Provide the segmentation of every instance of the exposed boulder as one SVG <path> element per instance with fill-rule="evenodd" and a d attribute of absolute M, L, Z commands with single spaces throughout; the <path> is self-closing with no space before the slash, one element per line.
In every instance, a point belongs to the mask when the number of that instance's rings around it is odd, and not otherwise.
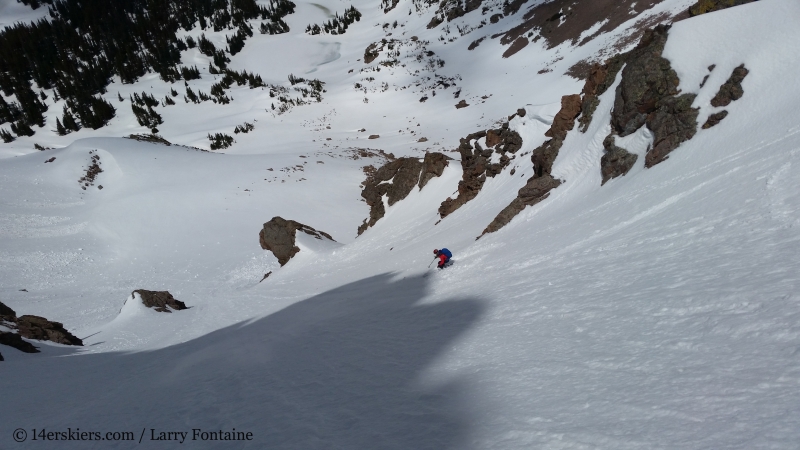
<path fill-rule="evenodd" d="M 28 342 L 22 339 L 21 335 L 11 332 L 0 332 L 0 345 L 6 345 L 17 349 L 25 353 L 38 353 L 40 352 L 35 346 Z"/>
<path fill-rule="evenodd" d="M 695 16 L 728 8 L 745 4 L 750 3 L 757 0 L 699 0 L 697 3 L 689 8 L 689 13 L 691 17 Z"/>
<path fill-rule="evenodd" d="M 617 89 L 611 121 L 612 129 L 622 137 L 633 133 L 645 124 L 653 133 L 655 143 L 644 159 L 646 167 L 650 167 L 666 159 L 669 153 L 696 134 L 699 109 L 690 107 L 696 96 L 692 94 L 678 95 L 679 78 L 671 66 L 669 61 L 661 56 L 670 27 L 666 25 L 660 25 L 653 29 L 646 31 L 639 44 L 627 57 L 627 63 L 622 71 L 622 79 Z"/>
<path fill-rule="evenodd" d="M 484 230 L 481 235 L 494 232 L 502 228 L 507 224 L 526 207 L 535 205 L 548 197 L 551 190 L 559 186 L 562 182 L 554 178 L 548 173 L 541 176 L 534 176 L 529 179 L 526 185 L 518 191 L 518 196 L 506 207 L 502 210 Z"/>
<path fill-rule="evenodd" d="M 749 70 L 745 68 L 744 64 L 742 64 L 735 68 L 729 78 L 720 88 L 716 95 L 710 101 L 711 105 L 715 107 L 720 107 L 727 106 L 733 101 L 740 99 L 743 95 L 744 92 L 741 83 L 748 74 Z"/>
<path fill-rule="evenodd" d="M 728 110 L 722 110 L 722 111 L 712 114 L 708 117 L 707 121 L 703 124 L 702 128 L 705 129 L 711 128 L 721 122 L 728 114 Z"/>
<path fill-rule="evenodd" d="M 300 249 L 295 245 L 297 231 L 303 232 L 317 239 L 325 239 L 335 241 L 329 234 L 292 220 L 287 220 L 277 216 L 272 218 L 269 222 L 264 223 L 263 227 L 259 234 L 259 241 L 262 249 L 271 251 L 278 259 L 281 266 L 285 265 Z"/>
<path fill-rule="evenodd" d="M 152 291 L 141 289 L 133 291 L 131 295 L 138 294 L 141 296 L 142 302 L 146 307 L 156 309 L 154 311 L 170 313 L 174 310 L 183 310 L 188 309 L 184 302 L 175 299 L 169 291 Z"/>
<path fill-rule="evenodd" d="M 369 64 L 378 58 L 379 54 L 384 48 L 388 40 L 384 39 L 379 42 L 375 42 L 371 44 L 365 49 L 364 58 L 364 63 Z"/>
<path fill-rule="evenodd" d="M 47 340 L 61 344 L 81 346 L 83 345 L 82 341 L 66 330 L 61 323 L 48 320 L 42 317 L 31 315 L 24 315 L 17 318 L 17 329 L 20 336 L 28 339 Z"/>
<path fill-rule="evenodd" d="M 465 101 L 467 100 L 462 99 L 455 105 L 456 109 L 459 109 L 464 108 L 469 106 L 469 104 Z"/>
<path fill-rule="evenodd" d="M 633 154 L 622 148 L 615 145 L 615 139 L 613 133 L 605 138 L 603 144 L 605 149 L 605 153 L 601 159 L 601 168 L 602 180 L 601 185 L 605 184 L 610 179 L 627 174 L 634 165 L 639 155 Z"/>

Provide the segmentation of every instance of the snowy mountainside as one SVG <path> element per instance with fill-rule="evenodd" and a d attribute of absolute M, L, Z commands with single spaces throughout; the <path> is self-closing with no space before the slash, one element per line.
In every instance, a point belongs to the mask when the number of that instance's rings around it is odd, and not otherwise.
<path fill-rule="evenodd" d="M 322 23 L 350 3 L 301 4 L 286 19 L 290 33 L 251 37 L 228 65 L 293 90 L 287 74 L 325 82 L 322 100 L 294 106 L 284 114 L 270 113 L 270 90 L 232 85 L 229 104 L 183 102 L 154 108 L 165 118 L 158 133 L 174 146 L 120 138 L 145 132 L 131 113 L 129 95 L 146 91 L 162 99 L 172 86 L 149 74 L 133 84 L 111 83 L 107 94 L 119 113 L 106 127 L 57 136 L 54 116 L 37 134 L 0 145 L 0 300 L 18 312 L 60 321 L 85 343 L 82 348 L 31 340 L 42 352 L 30 355 L 0 345 L 4 420 L 0 426 L 0 448 L 29 448 L 32 430 L 131 431 L 149 441 L 161 431 L 189 431 L 188 445 L 209 448 L 794 448 L 800 437 L 800 296 L 800 268 L 799 117 L 796 110 L 800 8 L 794 0 L 762 0 L 674 22 L 662 53 L 680 80 L 680 94 L 696 94 L 698 132 L 657 165 L 644 168 L 653 135 L 645 126 L 615 143 L 639 158 L 630 171 L 601 185 L 601 161 L 624 68 L 609 82 L 584 133 L 577 126 L 567 133 L 550 173 L 564 182 L 497 231 L 476 238 L 534 174 L 530 155 L 546 141 L 564 95 L 580 93 L 585 82 L 563 74 L 580 62 L 605 60 L 643 24 L 680 18 L 693 1 L 644 2 L 613 30 L 583 22 L 578 41 L 533 40 L 509 57 L 499 35 L 536 17 L 535 8 L 559 2 L 530 2 L 492 23 L 504 5 L 490 3 L 428 29 L 434 17 L 447 17 L 447 6 L 400 2 L 386 14 L 380 3 L 353 3 L 363 16 L 340 35 L 305 35 L 306 24 Z M 356 238 L 369 209 L 359 196 L 366 173 L 397 156 L 421 157 L 426 149 L 454 157 L 441 174 L 390 207 L 377 223 Z M 455 148 L 467 134 L 505 124 L 522 137 L 522 146 L 498 175 L 486 178 L 476 197 L 442 219 L 437 208 L 457 192 L 464 173 Z M 298 254 L 283 266 L 257 242 L 260 227 L 276 215 L 328 232 L 337 244 L 298 233 Z M 741 84 L 744 95 L 724 108 L 729 114 L 713 128 L 699 128 L 718 108 L 710 100 L 741 63 L 750 71 Z M 168 290 L 190 308 L 166 314 L 147 309 L 130 294 L 135 289 Z M 197 91 L 210 92 L 209 58 L 193 48 L 182 55 L 183 63 L 201 68 L 202 79 L 187 82 Z M 253 441 L 190 440 L 194 429 L 253 431 Z M 456 263 L 442 272 L 427 268 L 433 248 L 451 248 Z M 237 141 L 224 151 L 208 151 L 207 133 L 232 133 Z M 581 2 L 564 2 L 560 24 L 581 16 Z M 371 65 L 363 61 L 367 47 L 388 39 Z M 102 171 L 87 184 L 87 170 L 97 158 Z M 89 443 L 96 448 L 128 448 L 129 442 Z M 30 434 L 23 444 L 11 438 L 17 427 Z M 222 48 L 225 32 L 204 34 Z M 252 132 L 233 134 L 234 126 L 252 122 Z M 86 447 L 86 442 L 58 442 L 68 448 Z M 58 148 L 35 152 L 33 144 Z M 379 65 L 396 56 L 400 65 Z"/>

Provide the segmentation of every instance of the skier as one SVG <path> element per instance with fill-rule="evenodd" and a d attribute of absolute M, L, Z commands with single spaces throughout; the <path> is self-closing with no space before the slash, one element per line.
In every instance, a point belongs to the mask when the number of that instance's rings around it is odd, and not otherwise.
<path fill-rule="evenodd" d="M 439 258 L 438 268 L 442 270 L 449 261 L 452 257 L 452 253 L 446 248 L 436 249 L 432 252 Z"/>

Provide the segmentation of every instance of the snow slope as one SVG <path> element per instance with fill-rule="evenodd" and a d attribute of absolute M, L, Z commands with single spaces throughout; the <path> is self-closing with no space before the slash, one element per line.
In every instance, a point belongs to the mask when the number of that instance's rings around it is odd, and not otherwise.
<path fill-rule="evenodd" d="M 701 124 L 714 109 L 707 103 L 736 66 L 745 63 L 744 97 L 728 106 L 729 116 L 713 129 L 701 130 L 660 165 L 645 170 L 641 156 L 631 173 L 600 186 L 599 164 L 615 89 L 605 92 L 588 132 L 571 131 L 552 172 L 566 181 L 541 203 L 525 210 L 501 231 L 474 240 L 532 174 L 527 155 L 515 158 L 516 173 L 490 178 L 477 198 L 438 223 L 437 206 L 455 190 L 462 173 L 454 161 L 440 177 L 388 209 L 386 216 L 357 239 L 354 231 L 369 212 L 359 198 L 363 163 L 341 149 L 371 133 L 381 134 L 380 149 L 415 155 L 412 144 L 422 133 L 451 147 L 466 134 L 526 105 L 527 116 L 510 121 L 525 139 L 522 154 L 541 144 L 559 96 L 580 91 L 577 81 L 544 73 L 530 89 L 519 82 L 531 74 L 512 58 L 491 62 L 514 73 L 499 86 L 479 83 L 485 72 L 469 81 L 495 94 L 480 107 L 455 110 L 442 93 L 422 104 L 403 93 L 368 94 L 370 103 L 353 102 L 344 61 L 356 59 L 380 27 L 370 27 L 378 5 L 364 6 L 365 19 L 341 37 L 340 59 L 318 66 L 314 75 L 328 81 L 326 103 L 296 107 L 288 115 L 258 121 L 256 131 L 224 155 L 113 138 L 80 139 L 63 149 L 32 153 L 12 145 L 1 162 L 0 299 L 21 314 L 36 314 L 62 322 L 87 345 L 79 349 L 43 343 L 41 354 L 30 355 L 2 346 L 0 448 L 33 448 L 32 430 L 128 431 L 144 443 L 162 431 L 235 430 L 254 432 L 252 442 L 186 441 L 196 448 L 522 448 L 795 448 L 800 440 L 800 192 L 800 119 L 796 109 L 800 4 L 793 0 L 763 0 L 674 24 L 664 53 L 680 76 L 682 91 L 696 93 Z M 300 241 L 301 252 L 283 268 L 256 243 L 260 225 L 277 214 L 331 233 L 343 245 L 319 246 L 312 240 Z M 232 127 L 244 119 L 235 103 L 217 116 L 175 118 L 170 141 L 195 144 L 210 122 Z M 126 299 L 138 288 L 167 289 L 192 308 L 170 314 L 156 313 Z M 94 186 L 81 191 L 77 182 L 96 148 L 103 169 Z M 441 272 L 427 269 L 433 247 L 453 250 L 455 266 Z M 58 442 L 64 448 L 130 448 L 130 442 Z M 643 131 L 617 143 L 643 155 L 649 136 Z M 331 58 L 328 47 L 298 58 L 298 66 Z M 392 132 L 412 117 L 421 124 L 419 134 Z M 17 427 L 27 431 L 30 440 L 18 445 L 11 437 Z M 710 64 L 717 66 L 702 89 L 698 87 Z M 406 14 L 402 5 L 385 18 Z M 476 64 L 476 71 L 489 71 L 491 64 Z"/>

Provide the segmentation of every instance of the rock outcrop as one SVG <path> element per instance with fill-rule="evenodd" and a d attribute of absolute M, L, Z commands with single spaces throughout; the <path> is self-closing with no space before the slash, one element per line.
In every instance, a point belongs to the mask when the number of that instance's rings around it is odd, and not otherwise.
<path fill-rule="evenodd" d="M 628 54 L 625 53 L 616 55 L 608 60 L 603 65 L 597 64 L 593 65 L 585 82 L 582 94 L 581 116 L 579 120 L 579 131 L 586 132 L 592 120 L 594 112 L 599 104 L 599 97 L 609 89 L 614 82 L 618 73 L 622 68 L 626 60 Z"/>
<path fill-rule="evenodd" d="M 563 140 L 568 132 L 573 129 L 575 120 L 581 112 L 582 104 L 581 95 L 575 94 L 563 96 L 561 100 L 561 108 L 554 118 L 550 129 L 544 135 L 548 137 L 559 137 Z"/>
<path fill-rule="evenodd" d="M 468 13 L 479 8 L 482 4 L 482 0 L 472 0 L 458 1 L 440 0 L 438 9 L 427 26 L 428 30 L 434 28 L 445 21 L 451 21 Z"/>
<path fill-rule="evenodd" d="M 81 346 L 83 345 L 82 341 L 66 330 L 61 323 L 48 320 L 42 317 L 30 315 L 22 315 L 17 320 L 17 329 L 20 336 L 30 339 L 43 340 L 47 340 L 61 344 Z"/>
<path fill-rule="evenodd" d="M 603 144 L 605 149 L 605 153 L 601 159 L 601 168 L 602 180 L 601 185 L 604 185 L 610 179 L 627 174 L 634 165 L 639 155 L 633 154 L 622 148 L 615 145 L 615 136 L 612 134 L 605 138 Z"/>
<path fill-rule="evenodd" d="M 448 165 L 450 158 L 441 153 L 435 152 L 437 153 L 427 153 L 423 159 L 420 177 L 419 178 L 418 186 L 421 190 L 432 178 L 441 176 L 444 170 Z"/>
<path fill-rule="evenodd" d="M 551 190 L 559 186 L 562 182 L 554 178 L 548 173 L 542 176 L 534 176 L 530 178 L 525 186 L 518 191 L 518 196 L 506 207 L 502 210 L 484 230 L 481 235 L 497 231 L 507 224 L 526 207 L 534 205 L 540 202 L 548 197 Z"/>
<path fill-rule="evenodd" d="M 361 194 L 370 208 L 370 215 L 357 230 L 360 235 L 385 215 L 384 196 L 386 196 L 389 207 L 403 199 L 417 186 L 421 189 L 434 177 L 441 176 L 450 159 L 442 153 L 427 153 L 421 162 L 418 158 L 405 157 L 396 159 L 387 163 L 368 176 L 363 184 L 364 188 Z"/>
<path fill-rule="evenodd" d="M 277 216 L 272 218 L 269 222 L 264 223 L 263 227 L 259 234 L 259 241 L 262 248 L 271 251 L 278 259 L 281 266 L 285 265 L 300 249 L 295 245 L 297 230 L 305 233 L 317 239 L 326 239 L 331 241 L 335 241 L 329 234 L 293 220 L 287 220 Z"/>
<path fill-rule="evenodd" d="M 0 344 L 8 345 L 27 353 L 34 353 L 39 351 L 32 345 L 21 338 L 40 340 L 46 340 L 67 345 L 83 346 L 82 341 L 65 329 L 61 323 L 48 320 L 42 317 L 31 315 L 16 316 L 16 312 L 12 309 L 0 302 L 0 324 L 17 332 L 0 332 Z"/>
<path fill-rule="evenodd" d="M 440 206 L 439 211 L 440 217 L 444 218 L 477 196 L 485 182 L 487 177 L 493 177 L 500 173 L 510 162 L 509 154 L 515 154 L 522 146 L 523 142 L 521 136 L 515 131 L 509 128 L 509 123 L 505 122 L 500 129 L 492 129 L 473 133 L 461 139 L 458 150 L 461 155 L 462 178 L 458 186 L 458 195 L 454 198 L 447 198 Z M 491 159 L 494 152 L 500 155 L 498 162 L 492 163 Z M 486 150 L 477 141 L 485 137 Z"/>
<path fill-rule="evenodd" d="M 757 0 L 699 0 L 697 3 L 689 8 L 689 13 L 691 17 L 695 16 L 728 8 L 741 5 L 752 2 Z"/>
<path fill-rule="evenodd" d="M 720 123 L 728 114 L 728 110 L 722 110 L 722 111 L 712 114 L 708 117 L 707 121 L 703 124 L 702 128 L 707 129 L 712 127 Z"/>
<path fill-rule="evenodd" d="M 559 186 L 562 182 L 551 175 L 552 166 L 569 131 L 574 128 L 575 120 L 580 113 L 582 104 L 580 94 L 562 96 L 561 108 L 554 118 L 552 125 L 545 135 L 552 138 L 533 150 L 531 158 L 534 170 L 533 176 L 527 180 L 526 185 L 519 189 L 517 197 L 496 216 L 484 230 L 481 235 L 497 231 L 507 224 L 526 207 L 534 205 L 547 198 L 551 190 Z"/>
<path fill-rule="evenodd" d="M 627 57 L 627 63 L 622 71 L 622 79 L 617 89 L 611 121 L 612 129 L 620 136 L 625 136 L 633 133 L 645 124 L 653 134 L 654 141 L 645 158 L 645 166 L 650 167 L 667 159 L 669 153 L 696 134 L 699 109 L 691 107 L 695 94 L 680 94 L 678 90 L 679 80 L 669 61 L 661 56 L 670 26 L 660 25 L 653 29 L 646 31 L 639 44 Z"/>
<path fill-rule="evenodd" d="M 734 69 L 728 80 L 722 84 L 718 92 L 710 101 L 711 105 L 715 107 L 722 107 L 727 106 L 733 101 L 740 99 L 744 93 L 741 83 L 750 71 L 742 64 Z"/>
<path fill-rule="evenodd" d="M 188 309 L 185 303 L 174 298 L 172 294 L 168 291 L 153 291 L 141 289 L 133 291 L 130 295 L 139 294 L 144 305 L 149 308 L 154 308 L 154 311 L 170 313 L 174 310 L 183 310 Z"/>

